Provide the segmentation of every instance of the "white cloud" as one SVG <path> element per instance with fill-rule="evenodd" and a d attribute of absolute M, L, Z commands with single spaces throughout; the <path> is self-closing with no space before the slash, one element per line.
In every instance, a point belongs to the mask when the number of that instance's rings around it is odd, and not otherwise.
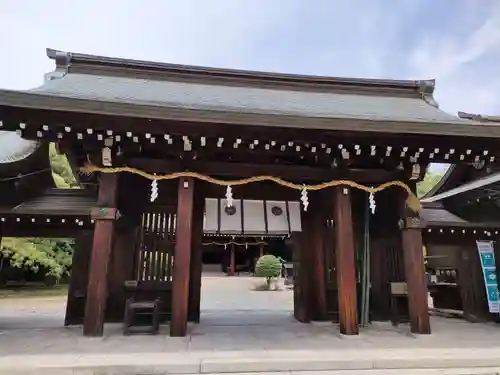
<path fill-rule="evenodd" d="M 454 73 L 463 65 L 474 61 L 491 51 L 496 49 L 500 49 L 500 1 L 498 6 L 493 8 L 491 13 L 482 25 L 464 38 L 460 38 L 455 35 L 446 35 L 441 36 L 434 33 L 423 39 L 420 45 L 415 49 L 410 57 L 410 65 L 418 76 L 429 77 L 446 78 L 446 76 Z"/>
<path fill-rule="evenodd" d="M 441 34 L 435 32 L 427 35 L 414 49 L 409 58 L 409 64 L 412 75 L 416 78 L 437 78 L 437 88 L 436 97 L 440 103 L 442 109 L 452 113 L 459 111 L 488 114 L 498 114 L 500 110 L 500 2 L 495 2 L 491 8 L 486 19 L 474 29 L 467 33 L 445 31 Z"/>
<path fill-rule="evenodd" d="M 24 89 L 39 85 L 45 72 L 52 70 L 52 62 L 45 57 L 45 47 L 94 54 L 178 63 L 314 74 L 396 78 L 437 78 L 437 97 L 443 109 L 455 113 L 459 110 L 490 113 L 500 113 L 500 1 L 478 0 L 406 1 L 396 4 L 383 0 L 151 0 L 144 2 L 129 0 L 90 0 L 68 4 L 61 0 L 32 1 L 28 8 L 24 2 L 13 0 L 0 0 L 0 44 L 2 55 L 0 62 L 0 87 Z M 444 28 L 450 16 L 456 18 L 452 28 Z M 448 18 L 442 22 L 431 22 L 431 15 Z M 456 4 L 461 11 L 452 13 L 448 7 Z"/>

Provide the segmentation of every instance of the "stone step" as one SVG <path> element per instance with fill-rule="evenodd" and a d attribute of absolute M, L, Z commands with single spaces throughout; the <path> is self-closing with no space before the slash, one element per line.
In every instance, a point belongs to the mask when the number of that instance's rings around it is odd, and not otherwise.
<path fill-rule="evenodd" d="M 149 353 L 93 354 L 17 355 L 0 357 L 0 375 L 29 375 L 40 374 L 63 375 L 70 374 L 93 375 L 192 374 L 219 374 L 274 373 L 298 375 L 357 374 L 401 374 L 441 374 L 450 375 L 479 374 L 483 375 L 500 373 L 500 348 L 488 349 L 447 349 L 361 350 L 311 351 L 300 350 L 278 351 L 247 351 L 221 352 Z"/>

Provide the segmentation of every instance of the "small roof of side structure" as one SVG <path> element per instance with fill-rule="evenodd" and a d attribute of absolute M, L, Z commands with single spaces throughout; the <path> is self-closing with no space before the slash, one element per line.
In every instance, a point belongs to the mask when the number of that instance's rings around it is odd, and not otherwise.
<path fill-rule="evenodd" d="M 48 49 L 48 56 L 56 61 L 56 71 L 48 75 L 45 84 L 40 87 L 26 91 L 0 90 L 0 113 L 11 108 L 29 108 L 158 119 L 271 126 L 325 130 L 369 131 L 374 132 L 451 135 L 485 137 L 500 137 L 500 127 L 475 120 L 457 118 L 440 110 L 433 98 L 434 80 L 413 81 L 334 78 L 207 68 L 103 57 L 57 51 Z"/>
<path fill-rule="evenodd" d="M 14 132 L 0 131 L 0 164 L 14 163 L 25 159 L 34 153 L 38 148 L 40 146 L 38 142 L 26 140 L 22 138 Z"/>
<path fill-rule="evenodd" d="M 435 198 L 436 195 L 442 196 L 447 195 L 456 188 L 463 188 L 464 185 L 467 188 L 469 182 L 472 183 L 477 180 L 482 180 L 483 177 L 486 178 L 497 171 L 492 171 L 481 168 L 478 170 L 466 165 L 450 165 L 448 169 L 437 184 L 428 192 L 423 197 L 422 202 L 428 201 L 428 202 L 440 200 L 442 198 Z M 500 125 L 500 116 L 489 116 L 477 114 L 473 114 L 459 111 L 458 114 L 459 118 L 483 122 L 484 123 L 490 123 L 496 126 Z"/>
<path fill-rule="evenodd" d="M 18 201 L 26 198 L 35 196 L 47 188 L 54 186 L 49 156 L 48 143 L 25 140 L 14 132 L 0 131 L 0 205 L 6 204 L 15 205 Z"/>
<path fill-rule="evenodd" d="M 454 228 L 491 228 L 500 229 L 500 222 L 496 221 L 470 221 L 451 212 L 444 208 L 441 202 L 422 202 L 423 209 L 421 215 L 426 221 L 429 227 L 447 228 L 445 227 Z"/>
<path fill-rule="evenodd" d="M 436 202 L 462 193 L 478 189 L 483 189 L 494 184 L 498 184 L 500 181 L 500 171 L 481 178 L 469 182 L 438 194 L 422 199 L 421 202 L 424 203 Z"/>

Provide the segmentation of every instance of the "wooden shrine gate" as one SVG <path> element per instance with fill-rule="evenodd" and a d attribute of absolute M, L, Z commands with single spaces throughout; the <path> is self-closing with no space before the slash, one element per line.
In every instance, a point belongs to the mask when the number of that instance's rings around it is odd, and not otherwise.
<path fill-rule="evenodd" d="M 292 232 L 296 277 L 294 291 L 294 313 L 297 320 L 304 322 L 319 320 L 339 322 L 341 317 L 339 299 L 340 282 L 347 277 L 352 278 L 356 299 L 360 301 L 359 274 L 356 264 L 355 251 L 360 245 L 359 225 L 361 221 L 358 216 L 361 211 L 354 202 L 358 201 L 353 193 L 352 222 L 343 211 L 334 209 L 333 198 L 323 199 L 319 195 L 313 196 L 310 209 L 302 214 L 303 232 Z M 175 260 L 174 256 L 176 219 L 178 212 L 177 204 L 162 204 L 146 205 L 141 213 L 125 213 L 126 220 L 118 220 L 115 229 L 114 242 L 108 274 L 108 294 L 105 322 L 122 322 L 124 317 L 126 298 L 149 301 L 161 298 L 161 321 L 169 321 L 172 315 Z M 372 294 L 369 318 L 376 320 L 390 320 L 388 305 L 390 300 L 389 283 L 395 281 L 404 281 L 404 271 L 401 240 L 395 237 L 390 245 L 381 242 L 384 232 L 374 232 L 371 241 L 371 254 L 372 272 L 371 276 Z M 200 301 L 203 223 L 203 194 L 194 194 L 191 250 L 189 264 L 188 320 L 198 322 L 200 315 Z M 82 323 L 84 315 L 91 242 L 92 237 L 89 232 L 86 236 L 85 246 L 77 246 L 74 257 L 76 267 L 71 282 L 66 321 L 67 325 Z M 352 230 L 351 244 L 339 244 L 339 230 L 344 234 Z M 354 308 L 350 307 L 351 319 L 358 320 L 360 303 L 355 301 Z M 336 250 L 342 247 L 349 250 L 348 256 L 340 257 Z M 350 197 L 341 191 L 340 195 L 344 206 Z M 333 215 L 323 207 L 332 207 Z M 356 330 L 357 322 L 348 329 Z M 373 223 L 383 222 L 374 218 Z"/>

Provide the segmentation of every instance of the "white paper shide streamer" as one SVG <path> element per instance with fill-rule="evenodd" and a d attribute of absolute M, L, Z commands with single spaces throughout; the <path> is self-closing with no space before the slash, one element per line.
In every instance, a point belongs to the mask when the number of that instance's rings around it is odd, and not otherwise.
<path fill-rule="evenodd" d="M 375 197 L 374 199 L 374 194 L 373 192 L 369 194 L 369 207 L 372 214 L 376 213 L 375 212 L 376 206 Z"/>
<path fill-rule="evenodd" d="M 150 202 L 154 202 L 158 197 L 158 184 L 156 179 L 153 179 L 151 183 L 150 201 Z"/>
<path fill-rule="evenodd" d="M 227 207 L 232 207 L 233 205 L 233 199 L 232 190 L 231 186 L 227 186 L 225 197 L 227 201 Z"/>
<path fill-rule="evenodd" d="M 305 188 L 303 188 L 301 192 L 301 197 L 300 199 L 303 205 L 304 209 L 304 211 L 307 211 L 308 205 L 309 205 L 307 189 Z"/>

